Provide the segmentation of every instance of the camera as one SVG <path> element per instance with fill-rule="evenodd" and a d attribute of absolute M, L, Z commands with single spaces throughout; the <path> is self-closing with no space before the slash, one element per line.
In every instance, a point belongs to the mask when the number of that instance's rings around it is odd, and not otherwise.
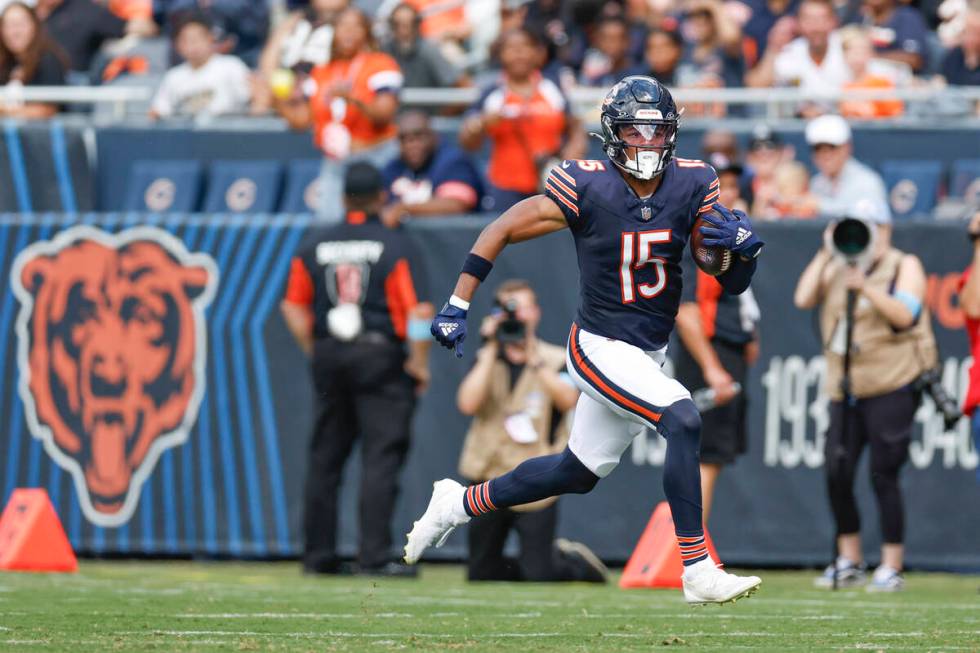
<path fill-rule="evenodd" d="M 962 414 L 956 401 L 950 397 L 942 383 L 939 370 L 932 369 L 923 373 L 915 382 L 914 387 L 920 393 L 926 393 L 933 399 L 938 411 L 943 415 L 944 426 L 946 431 L 952 430 L 961 418 Z"/>
<path fill-rule="evenodd" d="M 496 331 L 497 340 L 502 344 L 522 342 L 525 338 L 526 334 L 526 324 L 517 318 L 517 310 L 518 306 L 516 301 L 511 300 L 499 305 L 504 313 L 504 318 L 499 324 Z"/>
<path fill-rule="evenodd" d="M 872 250 L 874 239 L 875 231 L 869 223 L 863 220 L 854 218 L 844 218 L 836 223 L 831 231 L 830 242 L 833 251 L 851 265 L 863 263 Z"/>

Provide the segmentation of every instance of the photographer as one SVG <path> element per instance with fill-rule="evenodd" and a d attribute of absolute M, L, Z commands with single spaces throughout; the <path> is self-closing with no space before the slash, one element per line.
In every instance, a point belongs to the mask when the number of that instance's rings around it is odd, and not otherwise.
<path fill-rule="evenodd" d="M 480 329 L 485 342 L 477 354 L 476 362 L 459 387 L 456 404 L 461 412 L 474 418 L 465 440 L 459 466 L 460 473 L 471 482 L 479 483 L 511 470 L 526 459 L 563 450 L 569 435 L 567 414 L 576 404 L 579 393 L 565 372 L 565 348 L 539 340 L 534 333 L 542 315 L 534 291 L 526 281 L 512 280 L 502 283 L 495 294 L 498 310 L 485 319 Z M 582 581 L 605 582 L 606 568 L 585 545 L 554 539 L 558 515 L 556 497 L 534 503 L 493 512 L 474 518 L 469 529 L 468 580 Z M 520 554 L 517 560 L 505 558 L 502 551 L 512 528 L 520 535 Z"/>
<path fill-rule="evenodd" d="M 904 511 L 898 475 L 907 458 L 913 420 L 921 397 L 915 381 L 936 366 L 936 349 L 928 312 L 923 302 L 927 279 L 919 258 L 891 247 L 892 229 L 886 208 L 879 203 L 864 200 L 850 211 L 851 217 L 831 224 L 825 232 L 825 243 L 800 277 L 794 299 L 797 308 L 810 309 L 820 305 L 820 330 L 826 364 L 826 391 L 830 398 L 830 424 L 826 434 L 825 457 L 829 497 L 836 524 L 839 556 L 816 581 L 818 588 L 835 586 L 848 587 L 866 583 L 860 536 L 860 522 L 852 486 L 858 463 L 866 443 L 870 445 L 871 480 L 878 505 L 883 543 L 880 564 L 867 587 L 868 591 L 896 591 L 902 589 Z M 848 304 L 853 308 L 853 318 L 848 325 Z"/>
<path fill-rule="evenodd" d="M 969 374 L 969 382 L 963 406 L 963 413 L 971 418 L 971 428 L 976 449 L 980 452 L 980 411 L 976 410 L 980 402 L 980 275 L 973 272 L 980 267 L 980 211 L 978 211 L 969 223 L 968 233 L 973 245 L 973 257 L 971 263 L 963 273 L 959 298 L 959 304 L 965 315 L 965 324 L 973 362 Z M 980 468 L 977 469 L 977 477 L 980 482 Z"/>

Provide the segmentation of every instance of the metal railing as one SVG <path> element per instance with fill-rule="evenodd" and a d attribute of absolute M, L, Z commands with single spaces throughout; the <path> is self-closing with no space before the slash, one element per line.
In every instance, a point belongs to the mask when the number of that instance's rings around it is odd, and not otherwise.
<path fill-rule="evenodd" d="M 758 88 L 678 89 L 672 92 L 678 105 L 718 105 L 761 107 L 767 117 L 791 115 L 800 104 L 811 102 L 829 104 L 845 101 L 876 100 L 898 100 L 909 103 L 932 103 L 948 107 L 955 105 L 962 108 L 958 113 L 976 116 L 976 103 L 980 103 L 980 87 L 928 86 L 888 89 L 848 90 L 830 89 L 816 93 L 794 88 Z M 150 101 L 154 92 L 153 88 L 137 86 L 132 87 L 120 86 L 92 87 L 75 86 L 31 87 L 9 85 L 0 87 L 0 101 L 5 103 L 42 102 L 66 105 L 108 105 L 114 118 L 124 118 L 133 104 L 144 105 Z M 476 88 L 406 88 L 401 91 L 400 100 L 404 106 L 463 106 L 471 104 L 478 99 L 480 90 Z M 587 118 L 597 111 L 607 89 L 582 87 L 573 89 L 567 94 L 577 114 Z"/>

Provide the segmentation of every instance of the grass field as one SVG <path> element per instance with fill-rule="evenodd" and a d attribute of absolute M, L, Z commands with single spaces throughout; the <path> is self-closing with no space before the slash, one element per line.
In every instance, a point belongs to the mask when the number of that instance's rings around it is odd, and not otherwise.
<path fill-rule="evenodd" d="M 459 566 L 423 566 L 421 580 L 323 579 L 300 576 L 296 564 L 84 562 L 76 575 L 0 574 L 0 651 L 354 651 L 418 650 L 429 651 L 637 651 L 658 648 L 715 651 L 757 650 L 776 651 L 980 651 L 980 578 L 910 573 L 907 592 L 895 595 L 869 595 L 862 591 L 824 592 L 810 588 L 813 572 L 763 572 L 763 587 L 757 595 L 734 605 L 689 608 L 677 591 L 623 591 L 614 586 L 564 585 L 466 584 Z"/>

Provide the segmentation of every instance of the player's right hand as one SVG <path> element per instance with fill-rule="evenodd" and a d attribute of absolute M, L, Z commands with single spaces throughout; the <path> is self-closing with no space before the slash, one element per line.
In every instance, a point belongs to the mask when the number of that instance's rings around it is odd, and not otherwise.
<path fill-rule="evenodd" d="M 454 351 L 457 358 L 461 358 L 463 354 L 463 344 L 467 332 L 466 321 L 467 311 L 446 303 L 433 320 L 430 331 L 436 341 L 443 346 Z"/>

